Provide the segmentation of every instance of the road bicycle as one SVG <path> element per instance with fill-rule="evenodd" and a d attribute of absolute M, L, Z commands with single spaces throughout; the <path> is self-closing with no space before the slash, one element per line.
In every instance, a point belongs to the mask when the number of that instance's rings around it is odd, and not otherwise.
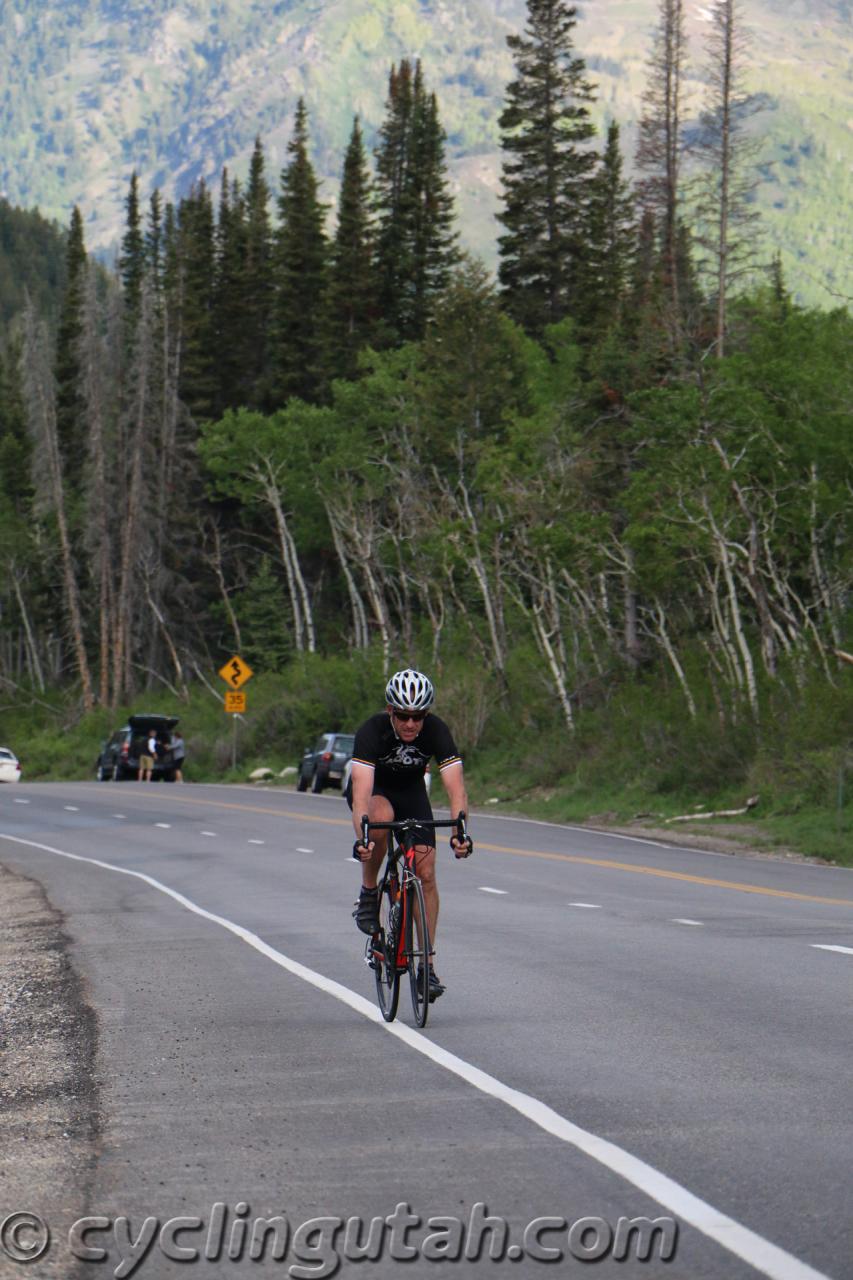
<path fill-rule="evenodd" d="M 428 1017 L 431 964 L 431 950 L 423 888 L 415 867 L 415 846 L 423 843 L 423 829 L 454 828 L 459 841 L 468 841 L 464 812 L 455 819 L 441 820 L 407 819 L 385 823 L 370 823 L 366 815 L 362 816 L 362 844 L 367 845 L 372 832 L 389 831 L 390 837 L 385 869 L 379 888 L 378 903 L 379 927 L 365 943 L 365 961 L 374 971 L 379 1008 L 385 1021 L 392 1022 L 397 1015 L 401 977 L 408 972 L 415 1023 L 420 1027 L 425 1026 Z"/>

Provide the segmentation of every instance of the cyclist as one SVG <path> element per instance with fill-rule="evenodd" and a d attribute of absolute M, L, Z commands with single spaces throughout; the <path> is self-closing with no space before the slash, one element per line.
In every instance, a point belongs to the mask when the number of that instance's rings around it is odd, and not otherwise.
<path fill-rule="evenodd" d="M 462 762 L 447 724 L 431 711 L 435 691 L 428 677 L 412 668 L 395 672 L 386 685 L 386 710 L 371 717 L 356 731 L 350 780 L 345 795 L 351 808 L 356 838 L 354 853 L 361 860 L 363 885 L 354 915 L 359 930 L 371 935 L 378 927 L 378 873 L 387 849 L 388 832 L 377 832 L 368 846 L 362 845 L 361 816 L 366 813 L 372 823 L 416 818 L 431 821 L 433 815 L 424 780 L 427 764 L 435 756 L 448 797 L 452 817 L 468 809 Z M 435 945 L 439 903 L 435 871 L 434 832 L 425 827 L 422 842 L 415 847 L 415 866 L 423 886 L 432 949 Z M 457 858 L 469 857 L 472 847 L 471 840 L 460 841 L 454 833 L 450 842 Z M 445 989 L 432 968 L 430 975 L 430 1003 L 440 996 Z"/>

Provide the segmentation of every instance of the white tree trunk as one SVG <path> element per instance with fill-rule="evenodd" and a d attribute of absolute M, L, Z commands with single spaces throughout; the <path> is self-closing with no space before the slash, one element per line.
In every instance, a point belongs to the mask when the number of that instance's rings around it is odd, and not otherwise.
<path fill-rule="evenodd" d="M 353 644 L 356 649 L 365 649 L 368 644 L 368 631 L 366 614 L 361 596 L 357 589 L 354 577 L 351 570 L 343 538 L 332 508 L 328 502 L 324 502 L 333 542 L 349 596 L 353 620 Z"/>

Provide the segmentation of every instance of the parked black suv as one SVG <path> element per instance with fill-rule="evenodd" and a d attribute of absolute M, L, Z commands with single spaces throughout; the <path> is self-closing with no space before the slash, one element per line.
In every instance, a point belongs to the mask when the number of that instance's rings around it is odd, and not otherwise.
<path fill-rule="evenodd" d="M 306 791 L 310 783 L 312 792 L 319 793 L 327 786 L 341 787 L 341 781 L 345 765 L 352 755 L 354 740 L 354 734 L 326 733 L 319 737 L 313 747 L 306 749 L 299 767 L 297 782 L 297 790 Z"/>
<path fill-rule="evenodd" d="M 138 778 L 140 754 L 144 752 L 147 739 L 152 731 L 158 736 L 169 736 L 179 722 L 179 718 L 157 714 L 135 714 L 130 716 L 126 725 L 119 729 L 104 743 L 96 764 L 98 781 L 119 781 Z M 170 751 L 163 756 L 156 758 L 152 773 L 152 780 L 174 781 L 175 770 Z"/>

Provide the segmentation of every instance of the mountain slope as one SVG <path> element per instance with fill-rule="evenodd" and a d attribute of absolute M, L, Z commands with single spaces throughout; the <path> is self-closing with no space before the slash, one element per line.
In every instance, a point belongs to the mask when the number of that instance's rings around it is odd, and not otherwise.
<path fill-rule="evenodd" d="M 15 204 L 33 206 L 66 223 L 74 202 L 82 207 L 89 246 L 107 248 L 120 236 L 128 177 L 137 168 L 144 193 L 159 185 L 168 199 L 181 196 L 198 177 L 216 183 L 223 165 L 242 177 L 256 133 L 263 139 L 273 183 L 285 157 L 295 101 L 302 93 L 308 102 L 317 165 L 332 200 L 353 113 L 360 113 L 369 141 L 381 121 L 388 67 L 402 56 L 422 56 L 429 84 L 438 91 L 459 197 L 460 221 L 465 242 L 493 263 L 499 171 L 497 116 L 512 66 L 504 37 L 524 24 L 525 0 L 224 0 L 140 0 L 128 7 L 115 0 L 8 0 L 8 15 L 0 26 L 0 192 Z M 851 8 L 848 0 L 743 0 L 744 14 L 753 31 L 750 85 L 766 103 L 755 123 L 766 139 L 760 203 L 764 211 L 768 255 L 779 246 L 791 284 L 808 300 L 830 306 L 835 295 L 853 295 L 853 230 L 847 215 L 853 194 L 853 118 L 848 73 Z M 599 88 L 596 118 L 621 120 L 629 158 L 657 0 L 601 0 L 580 8 L 576 44 Z M 704 6 L 697 0 L 690 10 L 692 109 L 699 109 Z"/>

